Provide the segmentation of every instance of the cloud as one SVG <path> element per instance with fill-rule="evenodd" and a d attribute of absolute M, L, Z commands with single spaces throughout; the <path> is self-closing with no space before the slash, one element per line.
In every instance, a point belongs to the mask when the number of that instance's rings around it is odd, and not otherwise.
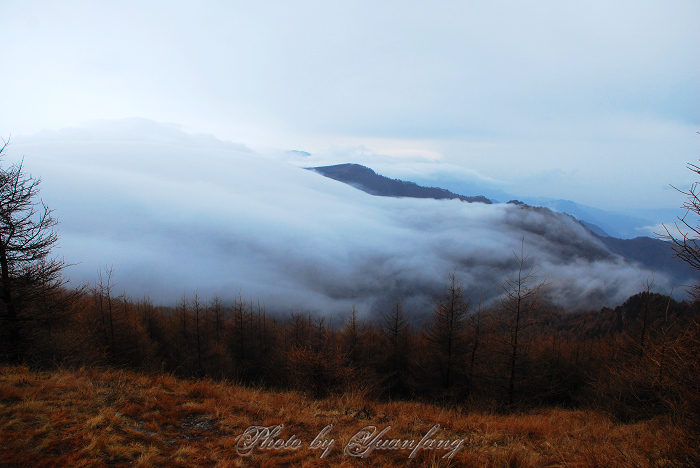
<path fill-rule="evenodd" d="M 227 300 L 239 295 L 260 300 L 273 310 L 346 311 L 354 303 L 366 311 L 374 311 L 395 298 L 402 297 L 417 311 L 427 311 L 446 283 L 449 273 L 455 271 L 469 296 L 495 299 L 505 278 L 515 267 L 513 252 L 520 252 L 521 241 L 542 278 L 551 282 L 557 303 L 575 310 L 615 304 L 636 292 L 650 273 L 609 255 L 599 241 L 571 218 L 557 216 L 545 209 L 524 209 L 511 205 L 468 204 L 455 200 L 402 199 L 375 197 L 291 164 L 249 151 L 246 147 L 187 133 L 151 122 L 128 121 L 16 139 L 9 148 L 7 161 L 25 156 L 25 170 L 42 177 L 42 197 L 55 211 L 60 222 L 61 254 L 72 266 L 66 271 L 74 284 L 94 281 L 98 270 L 106 265 L 114 265 L 117 288 L 136 298 L 146 295 L 165 304 L 172 304 L 184 294 L 198 290 L 203 298 L 216 294 Z M 656 275 L 656 285 L 664 288 L 671 280 Z"/>
<path fill-rule="evenodd" d="M 4 38 L 0 48 L 9 73 L 0 74 L 3 110 L 0 116 L 0 136 L 78 125 L 82 121 L 136 116 L 181 123 L 184 128 L 259 147 L 264 145 L 313 153 L 331 146 L 366 146 L 395 159 L 438 158 L 447 165 L 516 186 L 521 195 L 571 199 L 601 208 L 676 206 L 661 186 L 679 182 L 685 163 L 697 159 L 698 109 L 700 105 L 700 34 L 696 24 L 700 6 L 695 2 L 561 2 L 549 0 L 533 5 L 511 0 L 481 3 L 448 0 L 436 5 L 416 1 L 354 2 L 217 2 L 203 6 L 180 1 L 86 3 L 74 0 L 55 2 L 42 0 L 5 5 L 0 20 Z M 574 175 L 564 184 L 541 184 L 536 176 L 551 169 Z M 404 173 L 419 166 L 407 164 Z"/>
<path fill-rule="evenodd" d="M 686 236 L 690 239 L 696 238 L 698 237 L 697 230 L 700 230 L 700 226 L 699 226 L 693 222 L 693 217 L 692 212 L 685 218 L 689 225 L 690 226 L 686 226 L 681 219 L 685 213 L 683 210 L 680 217 L 670 222 L 647 226 L 642 227 L 637 229 L 641 235 L 650 236 L 667 236 L 669 235 L 677 239 L 681 239 Z"/>

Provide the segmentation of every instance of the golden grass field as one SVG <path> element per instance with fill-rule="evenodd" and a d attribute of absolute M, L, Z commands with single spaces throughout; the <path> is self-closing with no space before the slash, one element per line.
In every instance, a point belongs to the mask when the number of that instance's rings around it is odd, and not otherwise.
<path fill-rule="evenodd" d="M 150 375 L 118 370 L 83 369 L 36 372 L 24 367 L 0 366 L 0 466 L 89 466 L 274 467 L 366 466 L 496 467 L 669 467 L 675 454 L 684 449 L 677 429 L 663 418 L 631 424 L 617 424 L 602 413 L 579 410 L 546 409 L 516 414 L 492 414 L 411 402 L 373 402 L 353 393 L 315 401 L 295 392 L 274 392 L 205 380 L 181 380 L 168 375 Z M 371 424 L 381 430 L 389 426 L 388 438 L 420 440 L 437 423 L 441 427 L 435 439 L 462 439 L 465 446 L 450 459 L 442 459 L 448 450 L 419 450 L 415 458 L 409 460 L 410 450 L 375 450 L 363 459 L 344 454 L 343 448 L 358 431 Z M 294 450 L 254 448 L 248 457 L 237 453 L 238 436 L 251 426 L 271 426 L 285 424 L 280 437 L 287 441 L 293 434 L 302 444 Z M 325 458 L 320 458 L 322 450 L 308 447 L 314 438 L 330 423 L 334 426 L 328 436 L 336 441 Z"/>

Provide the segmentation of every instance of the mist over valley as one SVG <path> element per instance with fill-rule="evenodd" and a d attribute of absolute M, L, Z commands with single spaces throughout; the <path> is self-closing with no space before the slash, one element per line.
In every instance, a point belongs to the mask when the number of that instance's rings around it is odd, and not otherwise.
<path fill-rule="evenodd" d="M 653 279 L 655 289 L 667 293 L 689 281 L 690 271 L 679 266 L 661 241 L 649 239 L 645 247 L 631 249 L 629 242 L 598 236 L 576 218 L 544 208 L 512 203 L 491 203 L 479 193 L 466 193 L 454 199 L 377 196 L 296 165 L 271 153 L 263 153 L 209 136 L 188 134 L 172 126 L 139 119 L 96 122 L 82 127 L 15 138 L 7 153 L 8 162 L 23 159 L 27 171 L 42 178 L 42 196 L 60 220 L 60 254 L 72 265 L 65 270 L 73 285 L 92 283 L 105 266 L 113 267 L 117 292 L 136 298 L 147 296 L 164 305 L 173 305 L 184 295 L 217 296 L 226 301 L 239 296 L 263 303 L 271 311 L 299 310 L 320 313 L 343 313 L 355 305 L 362 313 L 376 313 L 400 298 L 411 313 L 428 313 L 453 271 L 468 297 L 486 304 L 498 298 L 503 282 L 514 270 L 522 246 L 538 278 L 547 281 L 550 300 L 569 311 L 618 305 Z M 655 262 L 648 259 L 649 246 L 664 259 Z"/>

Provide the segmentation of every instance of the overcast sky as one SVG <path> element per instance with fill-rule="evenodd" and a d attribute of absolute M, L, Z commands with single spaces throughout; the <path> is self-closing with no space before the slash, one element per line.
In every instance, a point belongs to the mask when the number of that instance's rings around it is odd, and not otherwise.
<path fill-rule="evenodd" d="M 3 1 L 0 10 L 0 55 L 4 63 L 0 79 L 0 136 L 18 136 L 75 126 L 89 120 L 139 117 L 180 125 L 183 130 L 244 144 L 262 153 L 272 148 L 330 155 L 329 162 L 388 160 L 387 175 L 398 177 L 418 170 L 444 175 L 457 172 L 499 183 L 508 191 L 526 195 L 570 199 L 604 209 L 645 208 L 676 208 L 682 200 L 668 185 L 686 186 L 693 178 L 684 166 L 700 158 L 700 9 L 700 1 L 588 1 L 584 2 L 464 1 L 245 1 L 196 2 L 160 1 Z"/>

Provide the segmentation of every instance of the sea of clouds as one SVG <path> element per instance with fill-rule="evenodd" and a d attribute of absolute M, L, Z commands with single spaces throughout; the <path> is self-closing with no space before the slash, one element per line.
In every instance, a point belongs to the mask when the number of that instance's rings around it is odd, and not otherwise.
<path fill-rule="evenodd" d="M 158 304 L 173 305 L 183 296 L 197 292 L 200 297 L 230 300 L 240 295 L 278 311 L 346 312 L 354 304 L 363 312 L 374 313 L 401 297 L 411 311 L 429 310 L 453 271 L 471 300 L 495 301 L 507 276 L 514 274 L 521 247 L 537 279 L 547 281 L 550 296 L 556 304 L 575 310 L 614 306 L 640 290 L 652 276 L 658 289 L 670 289 L 670 279 L 609 255 L 601 243 L 575 220 L 546 210 L 526 209 L 511 204 L 471 204 L 453 200 L 410 199 L 375 197 L 293 164 L 211 136 L 187 134 L 174 125 L 131 119 L 95 122 L 82 127 L 13 138 L 1 164 L 23 161 L 25 172 L 42 179 L 41 196 L 59 219 L 60 248 L 56 252 L 72 265 L 65 270 L 73 285 L 92 283 L 104 267 L 114 267 L 115 291 L 136 299 L 148 296 Z"/>

